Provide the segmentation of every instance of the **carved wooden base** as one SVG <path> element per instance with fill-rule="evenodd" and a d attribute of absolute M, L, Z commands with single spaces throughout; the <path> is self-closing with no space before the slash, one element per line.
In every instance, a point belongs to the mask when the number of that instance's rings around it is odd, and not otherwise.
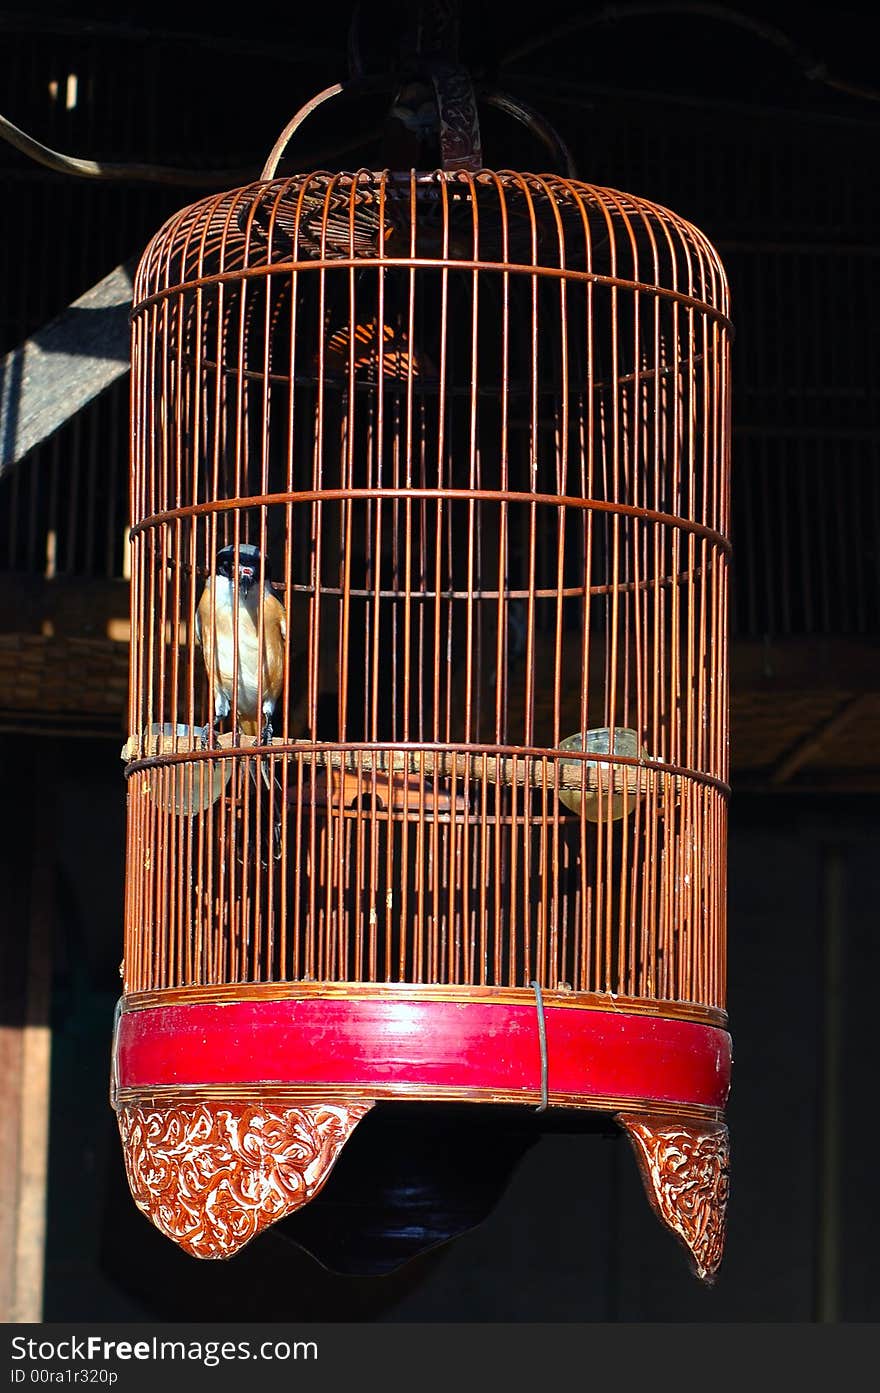
<path fill-rule="evenodd" d="M 267 1226 L 305 1204 L 322 1188 L 345 1142 L 373 1104 L 368 1100 L 293 1105 L 261 1099 L 237 1101 L 184 1101 L 119 1107 L 118 1119 L 130 1189 L 138 1208 L 166 1235 L 196 1258 L 229 1258 Z"/>
<path fill-rule="evenodd" d="M 714 1282 L 723 1253 L 728 1192 L 729 1134 L 724 1122 L 703 1122 L 669 1113 L 650 1113 L 616 1114 L 616 1120 L 630 1138 L 649 1200 L 658 1216 L 672 1231 L 688 1250 L 696 1275 L 707 1284 Z"/>

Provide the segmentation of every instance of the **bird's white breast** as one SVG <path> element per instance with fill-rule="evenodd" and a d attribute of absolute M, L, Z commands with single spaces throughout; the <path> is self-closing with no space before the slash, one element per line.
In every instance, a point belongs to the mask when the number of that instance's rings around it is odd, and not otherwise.
<path fill-rule="evenodd" d="M 260 663 L 260 654 L 258 630 L 258 595 L 252 591 L 246 600 L 240 601 L 235 622 L 234 595 L 231 583 L 224 577 L 216 577 L 216 627 L 215 662 L 218 681 L 231 697 L 235 661 L 236 629 L 238 647 L 237 700 L 240 716 L 249 717 L 256 716 Z"/>

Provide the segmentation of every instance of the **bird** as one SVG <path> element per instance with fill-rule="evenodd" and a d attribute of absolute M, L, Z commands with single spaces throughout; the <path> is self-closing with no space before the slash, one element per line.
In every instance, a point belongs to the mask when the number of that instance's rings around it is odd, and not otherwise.
<path fill-rule="evenodd" d="M 202 652 L 209 683 L 213 681 L 215 730 L 232 710 L 235 690 L 237 723 L 241 734 L 258 736 L 263 745 L 272 742 L 274 710 L 283 687 L 287 630 L 285 609 L 272 590 L 269 566 L 256 545 L 224 546 L 217 554 L 214 572 L 206 582 L 196 610 L 195 635 Z M 281 823 L 276 799 L 273 821 L 275 859 L 281 855 Z M 260 764 L 267 790 L 273 788 L 264 763 Z M 248 761 L 252 777 L 257 780 L 252 764 Z M 276 794 L 280 794 L 280 787 L 274 779 Z"/>
<path fill-rule="evenodd" d="M 233 683 L 236 687 L 237 724 L 242 734 L 259 735 L 264 745 L 272 740 L 274 710 L 282 690 L 287 633 L 285 609 L 272 591 L 269 567 L 256 545 L 224 546 L 217 554 L 214 574 L 208 578 L 196 610 L 195 634 L 202 651 L 208 678 L 214 687 L 215 728 L 228 716 L 233 705 Z M 260 611 L 262 610 L 262 653 L 260 649 Z M 263 585 L 257 584 L 262 571 Z M 238 590 L 236 609 L 236 570 Z"/>

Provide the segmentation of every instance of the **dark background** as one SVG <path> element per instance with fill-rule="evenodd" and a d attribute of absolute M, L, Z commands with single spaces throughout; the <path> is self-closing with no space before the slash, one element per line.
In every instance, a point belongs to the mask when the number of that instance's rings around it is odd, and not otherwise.
<path fill-rule="evenodd" d="M 543 111 L 572 147 L 581 177 L 656 199 L 698 224 L 719 247 L 731 279 L 734 323 L 734 603 L 729 1003 L 735 1080 L 728 1115 L 734 1153 L 727 1253 L 714 1290 L 699 1287 L 674 1241 L 651 1214 L 623 1139 L 526 1123 L 534 1139 L 487 1220 L 462 1236 L 383 1278 L 330 1273 L 276 1227 L 227 1264 L 200 1264 L 182 1254 L 139 1215 L 129 1197 L 107 1087 L 109 1042 L 122 942 L 124 696 L 115 687 L 77 716 L 24 681 L 14 606 L 1 610 L 0 766 L 13 823 L 0 854 L 7 998 L 19 996 L 20 941 L 41 919 L 51 971 L 52 1052 L 45 1320 L 867 1321 L 880 1317 L 872 1260 L 878 1237 L 874 1019 L 880 973 L 877 660 L 880 643 L 880 407 L 876 325 L 879 103 L 805 76 L 809 56 L 855 86 L 875 82 L 877 20 L 849 9 L 772 5 L 744 12 L 789 34 L 796 52 L 702 13 L 618 18 L 547 44 L 505 67 L 504 54 L 586 10 L 565 2 L 518 10 L 497 1 L 464 9 L 463 58 Z M 0 11 L 0 88 L 4 115 L 52 147 L 94 158 L 257 171 L 292 112 L 316 90 L 345 76 L 349 5 L 212 11 L 179 5 L 37 5 Z M 86 183 L 48 172 L 0 144 L 4 213 L 0 250 L 0 351 L 13 347 L 145 242 L 165 217 L 203 189 Z M 0 582 L 9 587 L 45 573 L 48 530 L 55 531 L 57 584 L 112 583 L 123 602 L 127 387 L 123 381 L 0 482 Z M 325 109 L 300 132 L 290 157 L 331 168 L 378 159 L 375 144 L 334 157 L 327 152 L 382 123 L 383 101 Z M 484 160 L 495 167 L 545 167 L 542 150 L 514 124 L 488 111 L 483 124 Z M 395 45 L 405 6 L 363 4 L 359 26 L 366 66 L 382 66 Z M 400 1132 L 375 1130 L 369 1164 L 377 1175 Z"/>

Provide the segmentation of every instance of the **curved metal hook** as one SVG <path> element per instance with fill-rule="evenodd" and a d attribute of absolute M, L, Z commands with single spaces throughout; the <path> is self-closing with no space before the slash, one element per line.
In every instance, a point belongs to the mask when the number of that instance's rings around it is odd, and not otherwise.
<path fill-rule="evenodd" d="M 389 89 L 392 80 L 390 74 L 372 77 L 363 77 L 347 82 L 334 84 L 318 93 L 302 106 L 284 128 L 272 148 L 260 176 L 260 181 L 267 181 L 274 177 L 279 162 L 287 146 L 298 129 L 310 115 L 328 100 L 343 93 L 362 94 Z"/>
<path fill-rule="evenodd" d="M 267 159 L 260 176 L 262 182 L 273 178 L 282 154 L 299 127 L 315 110 L 328 100 L 344 91 L 349 84 L 337 83 L 318 93 L 297 111 L 281 132 Z"/>
<path fill-rule="evenodd" d="M 498 90 L 486 88 L 478 91 L 477 98 L 513 117 L 526 126 L 548 149 L 552 155 L 563 167 L 567 177 L 577 178 L 577 171 L 573 158 L 567 146 L 551 124 L 520 99 Z M 284 128 L 272 148 L 260 176 L 261 181 L 272 180 L 283 153 L 298 129 L 311 114 L 327 101 L 343 93 L 361 93 L 387 88 L 392 82 L 391 74 L 369 78 L 363 77 L 344 83 L 336 83 L 318 93 L 302 106 Z"/>
<path fill-rule="evenodd" d="M 523 124 L 548 148 L 555 159 L 560 162 L 567 178 L 577 178 L 577 169 L 572 155 L 567 146 L 553 126 L 518 97 L 514 98 L 508 93 L 493 89 L 480 89 L 478 93 L 479 99 L 513 117 Z"/>

